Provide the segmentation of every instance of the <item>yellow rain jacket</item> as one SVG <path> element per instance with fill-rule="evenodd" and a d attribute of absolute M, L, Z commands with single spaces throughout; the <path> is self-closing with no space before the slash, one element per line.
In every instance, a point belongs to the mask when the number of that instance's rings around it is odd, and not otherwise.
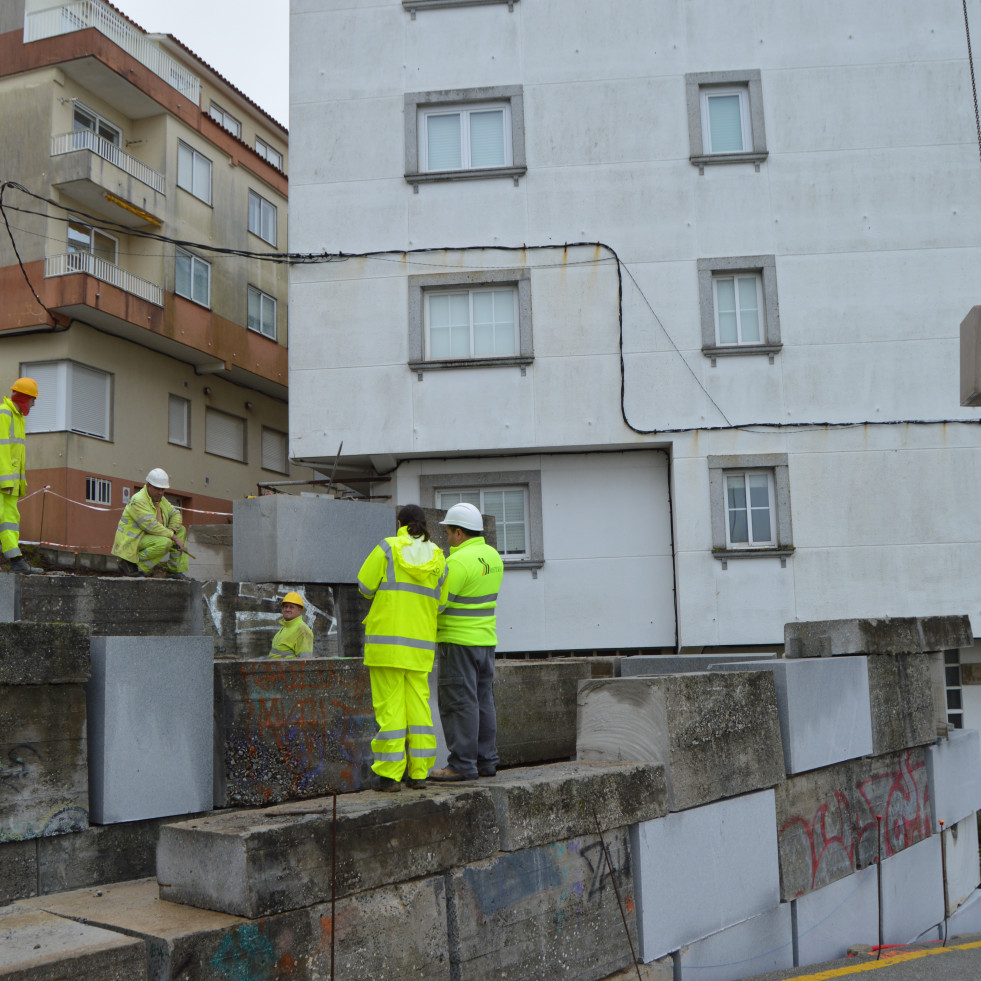
<path fill-rule="evenodd" d="M 373 601 L 365 620 L 365 665 L 428 672 L 433 668 L 436 643 L 436 619 L 446 600 L 446 568 L 444 554 L 433 542 L 410 536 L 407 527 L 401 527 L 396 536 L 384 539 L 368 556 L 357 575 L 360 594 Z"/>
<path fill-rule="evenodd" d="M 24 417 L 10 397 L 4 397 L 0 413 L 0 489 L 12 492 L 14 497 L 23 497 L 26 493 L 26 458 L 25 425 Z"/>
<path fill-rule="evenodd" d="M 447 606 L 438 614 L 438 642 L 467 646 L 496 646 L 496 604 L 503 577 L 503 561 L 496 549 L 486 543 L 482 536 L 474 536 L 451 548 L 447 565 Z"/>
<path fill-rule="evenodd" d="M 296 657 L 303 654 L 313 654 L 313 637 L 311 628 L 305 623 L 301 614 L 290 621 L 280 618 L 278 622 L 280 627 L 279 631 L 274 636 L 269 657 L 274 658 Z"/>
<path fill-rule="evenodd" d="M 116 533 L 111 554 L 137 564 L 141 537 L 145 535 L 171 539 L 176 538 L 182 527 L 182 520 L 179 512 L 164 496 L 159 503 L 160 520 L 157 519 L 157 509 L 144 486 L 131 499 L 124 509 Z"/>

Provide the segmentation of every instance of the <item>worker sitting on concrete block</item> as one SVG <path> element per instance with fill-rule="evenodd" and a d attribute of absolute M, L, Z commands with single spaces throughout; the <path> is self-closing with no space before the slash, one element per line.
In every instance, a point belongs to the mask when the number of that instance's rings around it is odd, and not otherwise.
<path fill-rule="evenodd" d="M 302 615 L 305 604 L 303 598 L 299 593 L 291 591 L 282 598 L 282 618 L 278 621 L 280 628 L 274 637 L 269 655 L 270 658 L 293 658 L 305 655 L 313 655 L 313 636 L 311 628 L 304 622 Z"/>
<path fill-rule="evenodd" d="M 165 572 L 168 578 L 185 579 L 188 562 L 185 545 L 187 532 L 182 523 L 180 512 L 163 494 L 170 486 L 168 473 L 159 468 L 153 468 L 147 475 L 145 486 L 135 493 L 124 509 L 116 533 L 111 553 L 118 557 L 120 570 L 126 574 L 142 578 L 159 569 Z"/>

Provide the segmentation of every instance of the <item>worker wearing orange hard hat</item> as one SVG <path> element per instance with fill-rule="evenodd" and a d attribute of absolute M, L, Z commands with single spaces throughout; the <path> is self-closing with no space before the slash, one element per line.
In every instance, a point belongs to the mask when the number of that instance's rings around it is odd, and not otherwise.
<path fill-rule="evenodd" d="M 302 616 L 305 605 L 303 597 L 298 592 L 290 591 L 282 598 L 282 617 L 278 622 L 280 628 L 273 638 L 269 658 L 294 658 L 313 654 L 313 637 L 311 628 L 305 623 Z"/>
<path fill-rule="evenodd" d="M 11 385 L 11 396 L 4 398 L 0 411 L 0 542 L 3 558 L 10 561 L 10 572 L 27 574 L 37 571 L 31 567 L 23 557 L 19 543 L 20 526 L 19 501 L 26 493 L 26 458 L 25 419 L 39 394 L 36 381 L 28 377 L 20 377 Z"/>

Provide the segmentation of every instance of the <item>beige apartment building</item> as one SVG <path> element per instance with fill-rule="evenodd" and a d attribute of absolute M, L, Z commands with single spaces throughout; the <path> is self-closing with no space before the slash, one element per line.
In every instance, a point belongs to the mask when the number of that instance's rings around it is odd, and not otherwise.
<path fill-rule="evenodd" d="M 287 430 L 287 265 L 271 259 L 287 249 L 288 132 L 171 35 L 148 34 L 103 0 L 82 0 L 54 5 L 48 0 L 5 0 L 0 7 L 0 180 L 7 182 L 2 201 L 11 234 L 0 227 L 0 388 L 24 373 L 37 379 L 41 396 L 28 418 L 28 497 L 22 508 L 22 538 L 85 551 L 108 550 L 121 508 L 152 466 L 165 467 L 187 523 L 223 522 L 234 499 L 256 493 L 259 482 L 313 477 L 313 471 L 289 466 Z"/>

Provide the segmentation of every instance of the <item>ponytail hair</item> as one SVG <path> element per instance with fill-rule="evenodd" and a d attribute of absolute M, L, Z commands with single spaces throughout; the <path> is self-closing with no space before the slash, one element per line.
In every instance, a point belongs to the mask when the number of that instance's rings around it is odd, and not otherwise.
<path fill-rule="evenodd" d="M 400 508 L 397 514 L 397 522 L 400 527 L 407 527 L 410 535 L 415 538 L 422 537 L 424 541 L 430 541 L 426 517 L 422 508 L 416 504 L 407 504 Z"/>

